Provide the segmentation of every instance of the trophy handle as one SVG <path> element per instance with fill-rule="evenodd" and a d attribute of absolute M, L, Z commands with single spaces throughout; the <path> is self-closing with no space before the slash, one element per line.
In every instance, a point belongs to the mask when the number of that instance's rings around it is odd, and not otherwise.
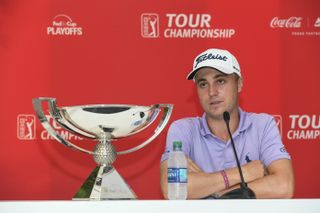
<path fill-rule="evenodd" d="M 156 129 L 155 128 L 155 133 L 148 139 L 139 145 L 130 149 L 122 151 L 117 152 L 118 155 L 125 154 L 127 154 L 138 150 L 142 148 L 151 142 L 160 134 L 167 124 L 171 116 L 173 108 L 173 105 L 171 104 L 159 104 L 159 106 L 164 108 L 163 114 L 161 120 L 158 125 Z"/>
<path fill-rule="evenodd" d="M 87 153 L 92 155 L 95 154 L 91 151 L 82 148 L 77 146 L 65 139 L 59 134 L 57 133 L 49 122 L 44 113 L 42 105 L 42 102 L 48 102 L 49 110 L 53 118 L 58 117 L 60 116 L 59 112 L 56 106 L 56 99 L 54 98 L 41 97 L 39 98 L 34 98 L 33 101 L 34 111 L 35 109 L 36 114 L 42 125 L 50 135 L 54 137 L 57 141 L 66 146 L 69 147 L 73 148 L 82 152 Z"/>

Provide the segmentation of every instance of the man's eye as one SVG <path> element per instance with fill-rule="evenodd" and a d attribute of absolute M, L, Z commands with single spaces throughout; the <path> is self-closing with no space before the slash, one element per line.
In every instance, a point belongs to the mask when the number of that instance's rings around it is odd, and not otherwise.
<path fill-rule="evenodd" d="M 218 84 L 224 84 L 226 82 L 225 79 L 219 79 L 217 80 Z"/>
<path fill-rule="evenodd" d="M 206 87 L 207 85 L 208 84 L 204 82 L 200 82 L 202 83 L 199 83 L 199 87 L 202 88 Z"/>

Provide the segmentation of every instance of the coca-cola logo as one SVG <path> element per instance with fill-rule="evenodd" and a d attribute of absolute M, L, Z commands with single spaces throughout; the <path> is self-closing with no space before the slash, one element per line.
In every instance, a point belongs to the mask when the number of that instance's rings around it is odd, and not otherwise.
<path fill-rule="evenodd" d="M 270 27 L 275 28 L 299 28 L 301 27 L 302 17 L 292 17 L 285 19 L 280 19 L 279 17 L 275 17 L 271 20 L 270 25 Z"/>

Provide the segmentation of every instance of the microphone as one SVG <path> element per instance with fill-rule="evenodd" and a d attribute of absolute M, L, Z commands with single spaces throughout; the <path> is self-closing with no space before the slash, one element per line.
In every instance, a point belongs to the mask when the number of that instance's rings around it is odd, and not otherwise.
<path fill-rule="evenodd" d="M 228 133 L 229 134 L 232 146 L 236 160 L 241 180 L 240 187 L 241 188 L 238 188 L 226 193 L 220 197 L 218 198 L 223 199 L 255 199 L 256 197 L 254 192 L 248 187 L 246 182 L 244 180 L 242 171 L 236 150 L 235 146 L 230 129 L 229 123 L 230 119 L 230 115 L 228 111 L 226 111 L 223 113 L 223 117 L 227 127 Z"/>

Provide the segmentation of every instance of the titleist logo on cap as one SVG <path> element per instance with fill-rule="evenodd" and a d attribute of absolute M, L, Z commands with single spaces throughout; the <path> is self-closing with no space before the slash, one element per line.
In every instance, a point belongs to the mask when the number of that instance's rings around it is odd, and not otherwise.
<path fill-rule="evenodd" d="M 226 61 L 229 59 L 225 56 L 221 56 L 220 54 L 213 55 L 215 54 L 208 53 L 210 54 L 204 53 L 206 54 L 201 55 L 196 59 L 196 63 L 194 67 L 195 69 L 198 65 L 198 64 L 204 61 L 209 60 L 214 60 L 214 59 Z"/>

